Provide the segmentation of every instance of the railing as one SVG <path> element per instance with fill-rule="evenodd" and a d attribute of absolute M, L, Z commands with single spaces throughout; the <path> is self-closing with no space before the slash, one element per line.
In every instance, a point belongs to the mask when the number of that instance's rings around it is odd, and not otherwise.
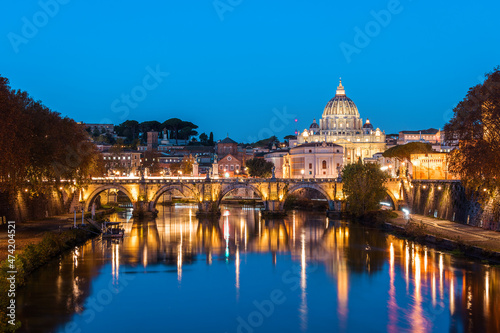
<path fill-rule="evenodd" d="M 207 179 L 193 178 L 189 178 L 185 177 L 181 178 L 144 178 L 144 179 L 124 177 L 116 178 L 98 178 L 92 179 L 91 184 L 135 184 L 139 183 L 154 184 L 186 183 L 190 184 L 203 183 L 207 181 Z M 334 183 L 338 182 L 338 178 L 318 178 L 320 179 L 308 178 L 301 179 L 293 178 L 278 178 L 274 179 L 268 178 L 210 178 L 209 181 L 213 183 L 235 184 L 236 183 L 255 183 L 276 182 L 299 183 Z"/>

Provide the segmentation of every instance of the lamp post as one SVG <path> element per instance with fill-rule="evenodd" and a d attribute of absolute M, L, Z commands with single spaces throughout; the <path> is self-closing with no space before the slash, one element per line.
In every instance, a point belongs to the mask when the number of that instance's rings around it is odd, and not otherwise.
<path fill-rule="evenodd" d="M 301 169 L 302 179 L 304 179 L 305 170 L 303 169 Z"/>

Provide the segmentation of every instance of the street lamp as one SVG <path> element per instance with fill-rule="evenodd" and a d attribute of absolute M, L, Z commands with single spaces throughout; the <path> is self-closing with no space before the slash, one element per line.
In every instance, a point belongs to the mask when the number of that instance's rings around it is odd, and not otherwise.
<path fill-rule="evenodd" d="M 301 169 L 302 178 L 304 179 L 305 170 L 303 169 Z"/>

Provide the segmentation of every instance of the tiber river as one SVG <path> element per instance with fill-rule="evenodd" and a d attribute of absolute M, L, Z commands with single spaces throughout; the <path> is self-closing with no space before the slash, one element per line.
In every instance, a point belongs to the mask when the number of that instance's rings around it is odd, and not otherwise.
<path fill-rule="evenodd" d="M 196 207 L 188 205 L 163 207 L 155 221 L 133 222 L 128 212 L 113 216 L 112 220 L 125 221 L 126 235 L 120 242 L 94 239 L 34 273 L 18 298 L 18 316 L 27 332 L 360 332 L 500 332 L 500 268 L 439 251 L 371 229 L 328 218 L 319 213 L 295 211 L 285 219 L 265 221 L 254 207 L 224 207 L 219 223 L 199 222 L 195 216 Z"/>

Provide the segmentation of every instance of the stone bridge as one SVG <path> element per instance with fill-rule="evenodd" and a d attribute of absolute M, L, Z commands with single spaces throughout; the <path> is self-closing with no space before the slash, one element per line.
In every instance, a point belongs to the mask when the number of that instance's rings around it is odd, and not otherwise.
<path fill-rule="evenodd" d="M 99 178 L 92 181 L 82 187 L 80 199 L 86 211 L 90 211 L 95 200 L 101 192 L 111 189 L 116 189 L 126 194 L 133 204 L 135 212 L 155 212 L 157 202 L 164 193 L 177 190 L 186 197 L 194 198 L 198 202 L 199 214 L 213 214 L 218 212 L 222 200 L 232 192 L 241 188 L 251 190 L 263 201 L 266 211 L 273 212 L 283 212 L 285 200 L 292 194 L 301 189 L 310 189 L 315 190 L 322 194 L 328 203 L 330 212 L 341 211 L 344 200 L 344 195 L 342 191 L 342 183 L 334 179 L 266 179 L 244 178 L 201 179 L 185 178 L 147 178 L 143 179 L 123 178 Z M 393 202 L 395 209 L 401 204 L 402 192 L 401 180 L 388 181 L 386 185 L 388 194 Z"/>

